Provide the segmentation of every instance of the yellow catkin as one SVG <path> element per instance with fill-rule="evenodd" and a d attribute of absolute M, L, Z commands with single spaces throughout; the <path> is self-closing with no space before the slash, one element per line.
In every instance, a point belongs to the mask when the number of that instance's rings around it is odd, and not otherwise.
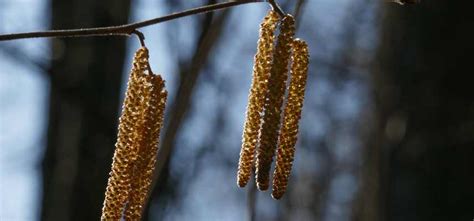
<path fill-rule="evenodd" d="M 282 197 L 286 190 L 293 162 L 298 131 L 298 127 L 303 105 L 307 76 L 309 60 L 309 53 L 307 44 L 302 40 L 295 40 L 293 44 L 293 49 L 291 73 L 291 81 L 289 87 L 288 98 L 284 113 L 283 122 L 281 128 L 279 142 L 279 146 L 277 150 L 276 164 L 273 176 L 272 194 L 272 198 L 279 199 Z"/>
<path fill-rule="evenodd" d="M 119 125 L 118 137 L 109 180 L 108 182 L 101 220 L 120 220 L 124 214 L 126 220 L 139 220 L 151 181 L 154 165 L 158 148 L 158 139 L 160 130 L 162 126 L 164 109 L 166 101 L 167 93 L 164 88 L 164 82 L 160 76 L 152 74 L 148 62 L 148 51 L 145 47 L 141 47 L 135 54 L 132 72 L 129 79 L 127 90 Z"/>
<path fill-rule="evenodd" d="M 282 20 L 280 26 L 280 31 L 275 48 L 273 59 L 271 74 L 269 81 L 268 90 L 264 107 L 265 107 L 262 126 L 260 132 L 259 146 L 257 151 L 256 164 L 256 180 L 258 189 L 263 191 L 268 189 L 269 185 L 269 176 L 271 165 L 276 147 L 278 142 L 281 113 L 286 87 L 286 83 L 288 76 L 288 66 L 290 58 L 293 39 L 295 32 L 295 23 L 294 18 L 290 15 L 286 15 Z"/>
<path fill-rule="evenodd" d="M 152 177 L 156 160 L 160 130 L 163 124 L 164 110 L 166 102 L 167 94 L 166 90 L 164 88 L 164 81 L 160 76 L 150 73 L 144 77 L 145 83 L 143 87 L 144 106 L 139 130 L 140 132 L 140 136 L 138 140 L 139 152 L 138 158 L 132 170 L 133 175 L 132 186 L 130 195 L 125 212 L 125 220 L 140 220 L 141 216 L 152 181 Z"/>
<path fill-rule="evenodd" d="M 134 145 L 136 141 L 138 133 L 136 132 L 137 128 L 136 124 L 138 121 L 140 109 L 140 77 L 138 72 L 134 69 L 133 69 L 128 81 L 128 85 L 119 124 L 118 135 L 111 171 L 107 186 L 101 220 L 118 220 L 121 218 L 131 187 L 131 176 L 129 173 L 129 168 L 131 167 L 131 163 L 137 158 L 138 153 Z"/>
<path fill-rule="evenodd" d="M 269 79 L 273 54 L 274 33 L 276 28 L 279 17 L 275 11 L 269 11 L 260 26 L 260 34 L 257 48 L 257 52 L 254 58 L 253 76 L 251 88 L 249 94 L 247 110 L 242 139 L 242 144 L 238 168 L 237 183 L 239 187 L 244 187 L 248 182 L 251 176 L 251 172 L 254 165 L 254 158 L 261 122 L 261 115 L 263 111 L 265 98 L 268 86 L 267 84 Z"/>

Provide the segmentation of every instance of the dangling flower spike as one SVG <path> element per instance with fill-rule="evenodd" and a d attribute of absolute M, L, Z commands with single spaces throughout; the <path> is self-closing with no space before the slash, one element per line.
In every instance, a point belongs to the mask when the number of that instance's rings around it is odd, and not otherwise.
<path fill-rule="evenodd" d="M 265 99 L 268 87 L 268 78 L 269 80 L 273 56 L 274 33 L 276 28 L 279 17 L 275 11 L 271 10 L 264 19 L 260 26 L 260 35 L 258 43 L 257 52 L 254 59 L 253 77 L 249 97 L 243 133 L 243 138 L 239 162 L 237 180 L 238 187 L 244 187 L 248 182 L 251 176 L 254 165 L 255 151 L 257 145 L 259 132 L 261 125 L 261 116 L 263 112 Z"/>
<path fill-rule="evenodd" d="M 295 19 L 290 15 L 286 15 L 282 20 L 280 26 L 280 31 L 275 48 L 271 73 L 269 81 L 268 90 L 265 102 L 265 107 L 262 125 L 259 138 L 260 143 L 257 151 L 256 166 L 256 182 L 259 190 L 267 190 L 269 186 L 270 168 L 277 145 L 279 134 L 281 118 L 281 111 L 284 99 L 286 88 L 286 83 L 288 76 L 288 65 L 290 61 L 291 50 L 295 31 Z"/>
<path fill-rule="evenodd" d="M 150 71 L 144 78 L 144 84 L 142 85 L 143 97 L 143 112 L 141 115 L 140 136 L 138 142 L 140 148 L 137 160 L 132 171 L 133 176 L 132 189 L 126 209 L 125 220 L 140 220 L 142 211 L 152 182 L 152 177 L 156 161 L 160 131 L 163 125 L 164 111 L 167 97 L 167 93 L 164 82 L 160 75 L 155 75 L 152 73 L 148 63 L 148 51 L 144 47 L 146 54 L 137 66 L 141 66 L 140 69 Z"/>
<path fill-rule="evenodd" d="M 273 179 L 273 183 L 272 198 L 279 199 L 282 197 L 286 190 L 293 162 L 298 131 L 298 127 L 303 105 L 307 76 L 309 60 L 309 53 L 307 43 L 298 39 L 293 42 L 293 48 L 291 74 L 291 78 L 288 95 L 287 102 L 284 113 L 283 123 L 282 123 L 279 141 L 279 146 L 277 150 L 276 164 Z"/>
<path fill-rule="evenodd" d="M 121 118 L 120 119 L 118 136 L 109 180 L 107 186 L 101 220 L 119 220 L 124 216 L 125 220 L 140 220 L 142 211 L 150 186 L 158 149 L 159 134 L 163 123 L 163 118 L 167 94 L 164 88 L 164 80 L 158 75 L 154 75 L 151 71 L 148 61 L 148 51 L 145 47 L 141 47 L 135 54 L 133 66 L 129 80 Z"/>
<path fill-rule="evenodd" d="M 294 39 L 295 31 L 295 19 L 290 15 L 285 15 L 281 20 L 279 26 L 279 34 L 275 42 L 273 34 L 276 28 L 278 17 L 276 12 L 270 11 L 261 25 L 260 36 L 257 53 L 255 57 L 253 80 L 250 92 L 243 134 L 243 141 L 240 156 L 237 180 L 238 186 L 243 187 L 247 184 L 254 169 L 257 188 L 262 191 L 269 189 L 270 172 L 273 159 L 276 151 L 277 153 L 275 170 L 273 174 L 272 195 L 273 199 L 280 199 L 286 191 L 294 157 L 297 138 L 299 119 L 300 121 L 306 83 L 309 60 L 308 46 L 303 40 Z M 291 62 L 291 81 L 287 87 L 289 67 Z M 285 95 L 288 87 L 288 94 L 286 98 Z"/>

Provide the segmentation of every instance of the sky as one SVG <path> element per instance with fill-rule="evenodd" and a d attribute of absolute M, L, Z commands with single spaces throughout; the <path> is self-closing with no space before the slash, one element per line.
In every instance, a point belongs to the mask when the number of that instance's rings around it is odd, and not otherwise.
<path fill-rule="evenodd" d="M 48 82 L 41 69 L 24 61 L 30 59 L 41 62 L 48 62 L 44 59 L 49 56 L 48 43 L 46 39 L 34 39 L 11 42 L 2 42 L 0 46 L 14 48 L 13 51 L 21 50 L 25 54 L 19 56 L 27 59 L 19 59 L 11 58 L 11 53 L 0 52 L 0 113 L 0 217 L 5 220 L 35 220 L 38 215 L 38 199 L 40 195 L 40 175 L 39 171 L 40 157 L 44 148 L 44 141 L 47 104 Z M 23 0 L 21 1 L 0 1 L 0 33 L 6 33 L 47 29 L 47 18 L 45 1 L 37 1 Z M 21 16 L 17 16 L 21 11 Z"/>

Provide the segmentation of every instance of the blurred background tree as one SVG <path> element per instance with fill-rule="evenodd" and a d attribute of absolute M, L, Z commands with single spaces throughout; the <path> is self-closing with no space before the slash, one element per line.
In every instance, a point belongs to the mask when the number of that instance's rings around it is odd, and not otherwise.
<path fill-rule="evenodd" d="M 364 175 L 360 199 L 355 208 L 357 220 L 466 220 L 473 219 L 474 209 L 474 175 L 474 100 L 474 89 L 470 82 L 472 51 L 474 50 L 473 33 L 474 20 L 469 9 L 472 3 L 434 0 L 422 2 L 419 6 L 406 8 L 388 5 L 383 9 L 382 24 L 377 58 L 372 74 L 375 110 L 372 120 L 373 128 L 367 136 L 364 166 L 362 171 Z"/>
<path fill-rule="evenodd" d="M 288 193 L 279 201 L 274 201 L 267 192 L 261 193 L 250 187 L 239 189 L 236 185 L 236 173 L 242 128 L 258 32 L 258 25 L 268 9 L 267 4 L 252 4 L 198 16 L 189 17 L 144 29 L 152 67 L 156 73 L 163 73 L 170 95 L 159 155 L 159 176 L 144 220 L 468 220 L 474 218 L 473 189 L 474 94 L 468 80 L 470 53 L 473 49 L 473 19 L 469 19 L 471 3 L 434 0 L 407 7 L 375 0 L 331 1 L 321 0 L 299 1 L 281 0 L 284 10 L 298 15 L 298 36 L 308 41 L 311 53 L 310 73 L 295 163 Z M 0 106 L 1 130 L 0 219 L 5 220 L 88 220 L 99 219 L 116 136 L 117 121 L 133 51 L 138 48 L 137 40 L 132 38 L 127 42 L 121 37 L 13 41 L 0 43 Z M 133 1 L 80 1 L 76 0 L 41 2 L 26 0 L 15 2 L 0 2 L 0 34 L 36 30 L 106 26 L 136 21 L 216 2 L 216 0 L 184 1 L 139 0 Z"/>
<path fill-rule="evenodd" d="M 42 165 L 43 175 L 43 188 L 41 216 L 41 220 L 93 220 L 100 216 L 104 192 L 103 186 L 106 185 L 117 132 L 116 128 L 122 76 L 125 57 L 125 38 L 84 38 L 80 39 L 72 38 L 54 40 L 51 45 L 53 58 L 49 70 L 50 88 L 47 144 Z M 65 29 L 73 27 L 95 27 L 127 23 L 130 9 L 130 1 L 121 1 L 119 5 L 115 1 L 51 0 L 51 29 Z"/>

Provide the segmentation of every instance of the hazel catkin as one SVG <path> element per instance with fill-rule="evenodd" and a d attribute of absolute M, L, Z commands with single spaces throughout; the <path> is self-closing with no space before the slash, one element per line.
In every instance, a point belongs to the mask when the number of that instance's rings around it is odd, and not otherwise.
<path fill-rule="evenodd" d="M 288 66 L 290 58 L 293 39 L 295 32 L 295 19 L 290 15 L 286 15 L 282 20 L 280 26 L 280 32 L 276 44 L 268 87 L 264 108 L 263 122 L 260 130 L 259 145 L 257 152 L 256 163 L 256 182 L 259 190 L 267 190 L 269 186 L 269 176 L 271 165 L 276 147 L 277 147 L 280 127 L 281 109 L 283 104 L 286 87 L 286 83 L 288 76 Z"/>
<path fill-rule="evenodd" d="M 152 182 L 152 177 L 156 160 L 158 149 L 159 134 L 163 124 L 164 110 L 167 96 L 167 92 L 164 88 L 164 82 L 161 76 L 150 73 L 144 77 L 145 82 L 142 86 L 144 101 L 144 106 L 139 131 L 141 131 L 138 141 L 138 146 L 140 147 L 138 157 L 133 168 L 132 169 L 133 179 L 131 191 L 125 212 L 125 220 L 140 220 L 142 211 Z M 149 69 L 146 65 L 144 68 Z"/>
<path fill-rule="evenodd" d="M 115 152 L 114 153 L 112 167 L 106 191 L 104 205 L 102 213 L 102 220 L 118 220 L 121 218 L 123 210 L 128 198 L 128 194 L 131 188 L 131 174 L 128 172 L 132 162 L 137 158 L 138 152 L 134 145 L 137 139 L 137 125 L 140 109 L 140 88 L 141 80 L 138 72 L 132 70 L 129 80 L 125 98 L 122 109 L 122 114 L 119 120 L 118 134 Z"/>
<path fill-rule="evenodd" d="M 297 139 L 298 127 L 303 105 L 308 70 L 309 58 L 308 45 L 302 40 L 295 40 L 293 44 L 293 48 L 291 74 L 287 103 L 284 112 L 284 116 L 281 128 L 279 142 L 279 146 L 277 150 L 276 164 L 273 177 L 272 194 L 272 198 L 279 199 L 282 197 L 286 190 L 294 158 L 295 148 Z"/>
<path fill-rule="evenodd" d="M 135 54 L 133 66 L 129 80 L 122 113 L 120 119 L 118 136 L 111 170 L 105 196 L 101 220 L 120 220 L 124 214 L 126 220 L 140 220 L 142 210 L 151 182 L 151 178 L 156 160 L 156 156 L 158 149 L 158 141 L 159 135 L 163 122 L 163 115 L 167 96 L 167 92 L 164 88 L 164 80 L 158 75 L 154 75 L 151 71 L 148 61 L 148 51 L 145 47 L 141 47 Z"/>
<path fill-rule="evenodd" d="M 261 124 L 261 115 L 263 111 L 265 98 L 268 87 L 268 80 L 270 76 L 270 73 L 273 56 L 274 31 L 275 31 L 279 17 L 275 11 L 271 10 L 266 16 L 260 26 L 260 34 L 257 48 L 257 52 L 254 58 L 253 77 L 249 94 L 248 103 L 242 138 L 242 144 L 238 166 L 237 183 L 239 187 L 243 187 L 249 182 L 254 164 L 255 150 L 257 145 L 259 132 Z"/>

